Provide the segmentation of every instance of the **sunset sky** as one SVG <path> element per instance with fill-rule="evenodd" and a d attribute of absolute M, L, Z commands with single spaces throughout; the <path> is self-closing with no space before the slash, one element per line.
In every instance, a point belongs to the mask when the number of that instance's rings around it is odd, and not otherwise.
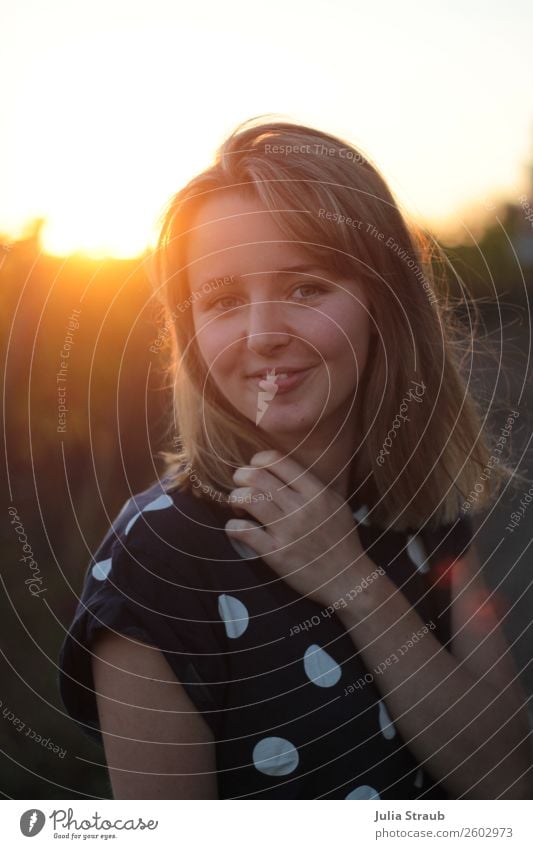
<path fill-rule="evenodd" d="M 61 255 L 80 250 L 94 256 L 132 256 L 144 250 L 164 202 L 183 182 L 209 163 L 219 142 L 239 121 L 267 112 L 335 132 L 354 142 L 376 162 L 407 211 L 441 234 L 462 228 L 461 222 L 487 215 L 486 204 L 506 198 L 513 200 L 526 189 L 533 156 L 533 6 L 528 0 L 421 2 L 410 0 L 371 3 L 354 0 L 274 0 L 260 4 L 242 0 L 184 3 L 174 0 L 92 0 L 86 3 L 69 0 L 2 0 L 1 32 L 2 128 L 0 135 L 0 233 L 16 239 L 32 217 L 45 216 L 44 249 Z"/>

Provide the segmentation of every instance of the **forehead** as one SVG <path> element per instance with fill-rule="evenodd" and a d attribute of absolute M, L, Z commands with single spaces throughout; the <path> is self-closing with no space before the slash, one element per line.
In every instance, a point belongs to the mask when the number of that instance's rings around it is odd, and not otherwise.
<path fill-rule="evenodd" d="M 190 223 L 190 232 L 186 242 L 185 257 L 187 265 L 187 273 L 191 288 L 201 285 L 206 279 L 228 275 L 248 275 L 273 271 L 290 264 L 309 262 L 312 258 L 305 247 L 290 239 L 281 231 L 269 210 L 262 203 L 259 198 L 251 198 L 235 190 L 216 193 L 200 205 Z"/>

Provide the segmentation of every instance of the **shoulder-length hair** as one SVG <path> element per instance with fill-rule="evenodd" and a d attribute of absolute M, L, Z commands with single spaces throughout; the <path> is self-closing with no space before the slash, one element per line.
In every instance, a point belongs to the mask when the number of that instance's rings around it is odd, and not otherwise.
<path fill-rule="evenodd" d="M 173 390 L 173 415 L 169 417 L 166 448 L 158 453 L 166 465 L 165 490 L 189 486 L 199 498 L 224 501 L 235 486 L 232 475 L 236 467 L 247 465 L 255 452 L 272 447 L 263 433 L 225 399 L 207 372 L 195 340 L 185 249 L 195 213 L 205 200 L 226 189 L 239 190 L 270 211 L 282 232 L 335 274 L 354 275 L 364 284 L 377 334 L 372 334 L 365 372 L 357 389 L 361 436 L 351 463 L 351 481 L 361 502 L 370 506 L 372 523 L 397 530 L 453 523 L 461 513 L 483 511 L 512 474 L 501 450 L 496 459 L 488 446 L 492 438 L 481 410 L 470 389 L 473 330 L 458 320 L 446 281 L 446 259 L 431 240 L 407 221 L 377 168 L 348 141 L 310 127 L 284 121 L 265 121 L 261 116 L 240 124 L 220 146 L 213 164 L 191 180 L 172 197 L 161 218 L 157 243 L 149 259 L 149 275 L 154 287 L 161 330 L 152 350 L 161 357 L 160 368 Z"/>

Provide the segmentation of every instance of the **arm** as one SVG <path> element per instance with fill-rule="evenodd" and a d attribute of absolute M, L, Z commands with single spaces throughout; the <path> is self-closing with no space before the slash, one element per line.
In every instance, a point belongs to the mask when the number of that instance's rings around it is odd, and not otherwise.
<path fill-rule="evenodd" d="M 231 521 L 226 524 L 226 532 L 253 548 L 270 566 L 298 592 L 325 606 L 344 597 L 352 600 L 337 613 L 369 670 L 381 670 L 375 680 L 397 728 L 417 759 L 437 781 L 442 783 L 454 798 L 487 798 L 526 799 L 532 796 L 528 716 L 509 653 L 495 665 L 492 661 L 508 651 L 504 636 L 498 630 L 472 654 L 468 649 L 493 629 L 488 616 L 465 616 L 465 611 L 476 609 L 476 588 L 466 576 L 477 575 L 479 568 L 471 550 L 449 567 L 452 575 L 455 632 L 452 655 L 443 647 L 430 630 L 404 652 L 402 646 L 425 625 L 412 605 L 386 574 L 369 583 L 361 583 L 376 568 L 361 545 L 349 504 L 337 493 L 292 459 L 275 450 L 259 452 L 252 457 L 250 466 L 238 468 L 233 477 L 236 483 L 246 485 L 232 494 L 259 491 L 272 493 L 272 501 L 252 500 L 246 508 L 256 522 Z"/>
<path fill-rule="evenodd" d="M 525 698 L 515 678 L 516 674 L 503 634 L 498 630 L 494 612 L 490 607 L 480 608 L 479 591 L 487 592 L 479 577 L 470 584 L 470 577 L 478 572 L 478 560 L 471 550 L 452 566 L 453 624 L 454 635 L 452 656 L 443 648 L 431 631 L 400 655 L 400 647 L 425 624 L 403 595 L 386 575 L 379 577 L 360 593 L 338 614 L 370 671 L 391 656 L 398 657 L 374 680 L 383 696 L 392 719 L 418 761 L 456 798 L 505 799 L 531 799 L 530 764 Z M 357 584 L 357 574 L 368 575 L 375 565 L 366 556 L 349 572 L 352 586 Z M 493 635 L 481 644 L 482 639 L 494 628 Z"/>
<path fill-rule="evenodd" d="M 114 798 L 132 799 L 217 799 L 215 748 L 212 731 L 197 710 L 158 649 L 110 631 L 100 631 L 94 643 L 92 666 L 101 729 Z"/>

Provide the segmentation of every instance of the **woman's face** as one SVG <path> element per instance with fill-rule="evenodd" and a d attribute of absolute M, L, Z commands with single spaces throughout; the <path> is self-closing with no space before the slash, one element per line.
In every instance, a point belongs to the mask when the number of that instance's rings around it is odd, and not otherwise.
<path fill-rule="evenodd" d="M 343 280 L 315 261 L 298 242 L 288 241 L 260 200 L 248 199 L 233 188 L 204 202 L 196 214 L 188 241 L 186 258 L 190 291 L 187 308 L 191 308 L 198 347 L 210 376 L 227 400 L 276 444 L 297 446 L 311 431 L 321 433 L 330 441 L 343 423 L 366 365 L 370 328 L 370 320 L 363 286 L 356 279 Z M 281 375 L 293 369 L 305 370 L 285 380 Z M 269 380 L 261 385 L 257 371 L 270 374 Z M 356 414 L 357 398 L 350 416 Z"/>

